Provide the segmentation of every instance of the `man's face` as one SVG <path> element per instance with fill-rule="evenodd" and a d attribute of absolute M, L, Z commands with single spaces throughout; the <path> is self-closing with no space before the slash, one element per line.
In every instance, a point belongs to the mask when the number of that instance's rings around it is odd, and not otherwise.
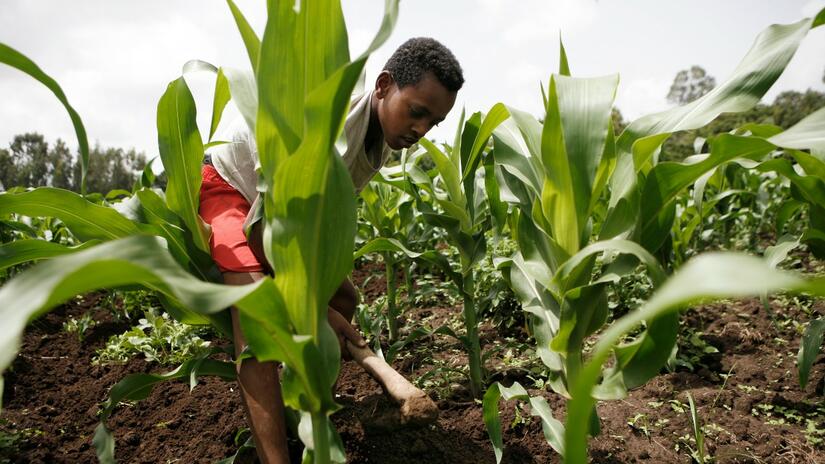
<path fill-rule="evenodd" d="M 443 121 L 455 103 L 456 93 L 448 90 L 430 73 L 425 74 L 417 84 L 409 85 L 399 89 L 390 75 L 384 71 L 377 80 L 374 98 L 378 98 L 378 116 L 386 143 L 391 148 L 395 150 L 407 148 L 426 135 L 432 127 Z"/>

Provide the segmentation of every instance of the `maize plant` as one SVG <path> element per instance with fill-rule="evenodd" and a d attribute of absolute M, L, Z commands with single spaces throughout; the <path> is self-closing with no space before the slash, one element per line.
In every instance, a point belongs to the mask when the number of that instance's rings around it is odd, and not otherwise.
<path fill-rule="evenodd" d="M 419 141 L 436 166 L 438 174 L 434 179 L 418 168 L 413 161 L 408 168 L 409 179 L 444 212 L 439 212 L 422 199 L 418 191 L 413 189 L 417 205 L 425 221 L 445 231 L 450 244 L 457 248 L 459 256 L 459 273 L 449 274 L 463 298 L 462 315 L 466 334 L 460 338 L 468 355 L 470 390 L 474 397 L 480 398 L 483 393 L 485 378 L 478 332 L 479 319 L 474 290 L 475 286 L 474 265 L 485 256 L 486 248 L 485 231 L 491 222 L 486 202 L 483 175 L 484 170 L 480 168 L 483 153 L 493 129 L 506 117 L 504 106 L 495 106 L 483 119 L 481 113 L 474 113 L 465 124 L 462 112 L 453 147 L 445 146 L 444 152 L 426 138 Z"/>
<path fill-rule="evenodd" d="M 512 259 L 500 261 L 525 309 L 531 314 L 539 355 L 549 371 L 549 386 L 569 400 L 566 429 L 555 419 L 542 398 L 530 398 L 535 414 L 541 417 L 547 441 L 570 462 L 586 461 L 586 435 L 598 432 L 599 422 L 594 410 L 595 400 L 617 399 L 657 374 L 672 352 L 678 329 L 677 309 L 700 298 L 757 295 L 763 290 L 802 290 L 822 292 L 821 281 L 811 283 L 779 272 L 757 259 L 733 255 L 708 255 L 692 260 L 670 280 L 665 279 L 664 271 L 652 253 L 657 253 L 669 237 L 675 217 L 675 196 L 716 167 L 736 158 L 759 159 L 779 146 L 801 149 L 815 146 L 808 131 L 794 128 L 768 139 L 725 134 L 710 139 L 710 153 L 697 163 L 656 162 L 656 154 L 672 131 L 700 128 L 723 112 L 744 111 L 755 105 L 782 72 L 808 30 L 825 22 L 825 9 L 816 18 L 765 29 L 730 78 L 707 95 L 687 105 L 637 119 L 615 138 L 610 117 L 619 77 L 573 78 L 562 46 L 559 74 L 551 76 L 545 98 L 546 112 L 543 123 L 519 110 L 507 108 L 511 119 L 494 131 L 493 149 L 502 198 L 516 209 L 512 233 L 520 248 Z M 606 287 L 642 262 L 658 290 L 640 309 L 616 321 L 602 333 L 588 360 L 583 357 L 585 339 L 603 329 L 608 316 Z M 499 396 L 527 398 L 526 392 L 519 384 L 507 389 L 496 384 L 485 396 L 485 417 L 499 461 L 502 453 L 497 406 Z M 620 337 L 643 322 L 646 328 L 633 341 L 619 345 Z M 616 363 L 605 369 L 602 365 L 612 353 Z M 604 220 L 593 211 L 605 211 Z"/>
<path fill-rule="evenodd" d="M 365 53 L 351 61 L 343 15 L 338 1 L 268 2 L 268 17 L 263 37 L 259 40 L 233 2 L 227 1 L 245 42 L 253 73 L 218 68 L 210 139 L 230 95 L 256 136 L 260 157 L 264 204 L 266 255 L 278 276 L 240 287 L 218 285 L 219 276 L 208 254 L 207 231 L 197 213 L 204 143 L 195 121 L 195 103 L 183 77 L 172 81 L 158 104 L 158 134 L 161 157 L 169 179 L 165 193 L 142 187 L 117 209 L 97 204 L 71 192 L 50 188 L 0 194 L 0 213 L 59 218 L 80 242 L 101 241 L 83 250 L 54 250 L 52 245 L 37 246 L 39 259 L 69 252 L 27 269 L 0 288 L 0 306 L 4 322 L 0 339 L 3 344 L 0 369 L 5 370 L 14 358 L 26 323 L 75 295 L 101 288 L 141 286 L 161 293 L 164 306 L 175 318 L 188 323 L 211 323 L 231 334 L 226 307 L 236 305 L 252 353 L 259 359 L 284 362 L 282 383 L 284 404 L 301 412 L 301 433 L 308 462 L 324 463 L 343 460 L 343 449 L 328 416 L 337 408 L 331 394 L 341 359 L 337 340 L 326 321 L 326 303 L 352 266 L 355 220 L 354 188 L 334 145 L 346 115 L 350 96 L 369 54 L 387 39 L 397 18 L 397 0 L 387 0 L 381 28 Z M 197 374 L 230 375 L 231 367 L 199 359 L 163 376 L 129 377 L 115 387 L 103 415 L 104 420 L 118 400 L 145 397 L 156 381 Z M 0 45 L 0 60 L 37 78 L 55 92 L 72 117 L 86 164 L 88 146 L 82 123 L 56 83 L 20 53 Z M 114 462 L 114 442 L 102 422 L 94 440 L 101 462 Z"/>
<path fill-rule="evenodd" d="M 395 239 L 405 246 L 409 247 L 408 234 L 410 227 L 414 226 L 412 197 L 402 190 L 395 187 L 388 183 L 372 181 L 361 191 L 361 196 L 364 201 L 361 215 L 371 227 L 374 238 Z M 399 265 L 405 260 L 408 264 L 411 259 L 398 258 L 396 252 L 388 250 L 380 253 L 384 260 L 387 289 L 387 318 L 389 334 L 389 341 L 392 343 L 398 340 L 399 332 L 398 320 L 400 313 L 397 303 L 396 291 L 397 285 L 396 278 Z M 410 264 L 404 267 L 408 286 L 407 291 L 410 296 Z M 356 251 L 356 256 L 361 255 Z"/>

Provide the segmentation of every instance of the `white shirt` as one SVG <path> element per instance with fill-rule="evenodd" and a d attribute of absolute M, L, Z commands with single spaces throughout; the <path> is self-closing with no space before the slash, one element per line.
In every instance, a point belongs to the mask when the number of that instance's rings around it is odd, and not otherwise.
<path fill-rule="evenodd" d="M 260 164 L 255 138 L 250 132 L 243 118 L 237 116 L 221 133 L 216 135 L 216 139 L 232 142 L 212 147 L 207 151 L 211 156 L 213 166 L 221 177 L 234 188 L 240 192 L 252 206 L 246 220 L 244 229 L 248 231 L 249 226 L 261 217 L 260 206 L 260 194 L 256 189 Z M 351 176 L 356 192 L 360 192 L 381 168 L 388 158 L 391 150 L 382 139 L 382 143 L 373 145 L 368 154 L 365 150 L 364 144 L 370 120 L 372 91 L 352 98 L 342 136 L 336 144 L 337 151 L 342 154 L 343 160 Z"/>

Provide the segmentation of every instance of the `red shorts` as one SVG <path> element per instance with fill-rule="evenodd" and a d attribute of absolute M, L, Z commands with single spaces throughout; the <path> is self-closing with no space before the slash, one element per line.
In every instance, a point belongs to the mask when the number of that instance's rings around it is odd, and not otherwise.
<path fill-rule="evenodd" d="M 243 230 L 243 225 L 250 209 L 250 205 L 243 195 L 226 182 L 211 165 L 203 165 L 202 170 L 202 183 L 200 191 L 199 215 L 212 227 L 210 242 L 211 255 L 221 272 L 263 272 L 263 267 L 257 259 L 248 243 Z"/>

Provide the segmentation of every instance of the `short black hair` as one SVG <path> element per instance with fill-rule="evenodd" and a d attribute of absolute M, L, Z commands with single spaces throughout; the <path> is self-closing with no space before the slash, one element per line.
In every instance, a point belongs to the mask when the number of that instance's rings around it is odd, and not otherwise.
<path fill-rule="evenodd" d="M 464 80 L 462 69 L 453 53 L 446 47 L 434 39 L 426 37 L 420 37 L 407 40 L 394 52 L 383 68 L 390 73 L 399 88 L 417 84 L 427 72 L 431 72 L 443 86 L 452 92 L 456 92 L 462 87 Z"/>

